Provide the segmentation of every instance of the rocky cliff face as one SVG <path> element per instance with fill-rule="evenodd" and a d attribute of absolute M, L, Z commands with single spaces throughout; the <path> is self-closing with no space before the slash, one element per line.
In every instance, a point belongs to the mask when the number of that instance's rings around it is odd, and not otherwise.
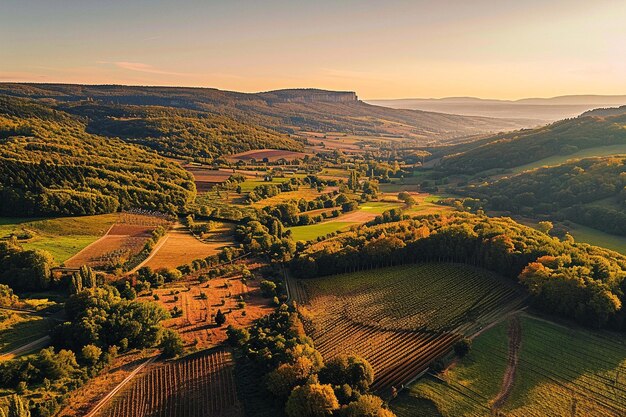
<path fill-rule="evenodd" d="M 312 89 L 293 89 L 291 90 L 281 90 L 258 94 L 271 103 L 290 102 L 297 103 L 332 102 L 338 103 L 355 102 L 359 100 L 355 92 L 343 91 L 331 91 Z"/>

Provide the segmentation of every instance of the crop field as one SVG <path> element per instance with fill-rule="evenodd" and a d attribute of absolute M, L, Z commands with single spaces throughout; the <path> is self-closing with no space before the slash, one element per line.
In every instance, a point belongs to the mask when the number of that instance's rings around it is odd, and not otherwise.
<path fill-rule="evenodd" d="M 65 266 L 71 268 L 79 267 L 83 265 L 87 265 L 93 268 L 104 267 L 123 263 L 141 251 L 156 226 L 145 225 L 115 224 L 110 229 L 107 234 L 89 245 L 68 260 L 64 262 Z"/>
<path fill-rule="evenodd" d="M 318 349 L 326 359 L 342 353 L 353 353 L 363 356 L 373 366 L 376 375 L 373 388 L 383 395 L 389 395 L 391 387 L 398 387 L 411 381 L 427 369 L 431 363 L 449 351 L 456 341 L 490 324 L 507 313 L 521 306 L 525 299 L 513 283 L 492 273 L 465 265 L 429 263 L 372 270 L 308 280 L 290 280 L 290 293 L 304 308 L 307 331 L 314 340 Z"/>
<path fill-rule="evenodd" d="M 176 307 L 183 311 L 183 315 L 167 320 L 166 325 L 175 329 L 181 336 L 188 347 L 203 348 L 212 347 L 226 340 L 225 326 L 232 324 L 237 327 L 247 327 L 255 320 L 273 311 L 270 300 L 262 297 L 260 287 L 260 280 L 248 280 L 245 285 L 239 276 L 224 277 L 211 279 L 206 283 L 199 283 L 197 276 L 205 272 L 198 272 L 181 282 L 166 287 L 152 290 L 159 298 L 158 302 L 169 311 Z M 214 322 L 214 317 L 219 308 L 226 316 L 226 325 L 218 328 Z M 145 300 L 154 301 L 152 296 L 145 296 Z M 241 300 L 246 305 L 241 305 Z"/>
<path fill-rule="evenodd" d="M 210 190 L 215 185 L 226 181 L 233 174 L 232 171 L 210 169 L 187 165 L 183 167 L 193 175 L 197 191 L 202 192 Z"/>
<path fill-rule="evenodd" d="M 306 186 L 300 186 L 298 190 L 293 191 L 283 192 L 275 196 L 252 203 L 250 206 L 260 208 L 271 205 L 276 205 L 291 200 L 298 200 L 303 199 L 308 200 L 312 200 L 324 193 L 328 193 L 334 191 L 337 187 L 327 187 L 322 194 L 317 189 Z"/>
<path fill-rule="evenodd" d="M 257 149 L 226 156 L 225 159 L 232 161 L 249 161 L 253 159 L 259 161 L 263 161 L 266 157 L 269 162 L 274 162 L 280 159 L 290 160 L 303 158 L 306 153 L 283 150 L 269 149 Z"/>
<path fill-rule="evenodd" d="M 243 414 L 238 400 L 234 376 L 234 363 L 230 352 L 221 349 L 203 352 L 160 365 L 154 365 L 138 377 L 117 395 L 103 412 L 99 413 L 99 417 L 237 417 Z"/>
<path fill-rule="evenodd" d="M 303 226 L 296 226 L 286 229 L 291 230 L 293 239 L 296 241 L 307 241 L 316 239 L 321 236 L 324 236 L 330 233 L 344 230 L 360 223 L 345 221 L 329 221 L 325 222 Z"/>
<path fill-rule="evenodd" d="M 521 335 L 515 375 L 509 395 L 499 404 L 498 411 L 508 416 L 622 416 L 626 414 L 626 339 L 623 335 L 569 327 L 551 322 L 526 314 L 520 314 L 519 318 Z M 411 387 L 410 392 L 391 404 L 399 416 L 422 415 L 424 406 L 434 405 L 442 416 L 486 416 L 493 415 L 495 400 L 501 391 L 510 355 L 507 342 L 511 335 L 507 333 L 507 322 L 502 322 L 475 339 L 469 355 L 437 377 L 424 378 Z"/>
<path fill-rule="evenodd" d="M 193 236 L 190 232 L 181 228 L 177 228 L 169 232 L 160 240 L 150 256 L 140 266 L 148 266 L 155 270 L 162 268 L 175 268 L 178 266 L 189 263 L 194 260 L 206 257 L 217 253 L 225 246 L 230 243 L 222 238 L 212 242 L 206 243 Z"/>
<path fill-rule="evenodd" d="M 62 263 L 105 234 L 110 227 L 119 221 L 120 217 L 118 213 L 93 216 L 69 217 L 63 217 L 43 219 L 33 219 L 0 217 L 0 238 L 6 237 L 12 234 L 16 235 L 25 249 L 43 249 L 51 253 L 57 263 Z"/>

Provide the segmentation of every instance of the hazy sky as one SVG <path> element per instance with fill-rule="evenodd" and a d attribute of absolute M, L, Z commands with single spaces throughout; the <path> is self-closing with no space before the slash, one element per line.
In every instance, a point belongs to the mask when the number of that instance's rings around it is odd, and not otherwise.
<path fill-rule="evenodd" d="M 313 87 L 356 91 L 363 98 L 470 96 L 509 98 L 571 94 L 626 94 L 626 0 L 500 0 L 428 1 L 360 0 L 225 1 L 93 0 L 0 0 L 0 81 L 15 81 L 200 86 L 242 91 L 259 91 L 296 87 Z"/>

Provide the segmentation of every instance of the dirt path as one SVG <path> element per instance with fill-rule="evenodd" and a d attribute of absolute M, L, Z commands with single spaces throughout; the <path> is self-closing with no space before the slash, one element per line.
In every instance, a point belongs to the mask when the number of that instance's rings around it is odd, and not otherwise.
<path fill-rule="evenodd" d="M 495 412 L 503 406 L 507 400 L 512 390 L 516 375 L 522 336 L 519 316 L 512 316 L 509 322 L 508 335 L 509 339 L 508 348 L 508 360 L 507 367 L 504 374 L 500 392 L 495 397 L 492 403 L 492 411 Z"/>
<path fill-rule="evenodd" d="M 134 273 L 137 271 L 151 260 L 165 243 L 168 239 L 169 238 L 169 234 L 164 235 L 155 246 L 149 256 L 138 265 L 130 271 L 128 273 L 129 275 Z"/>
<path fill-rule="evenodd" d="M 85 417 L 91 417 L 95 416 L 110 399 L 118 392 L 129 382 L 143 369 L 155 360 L 156 360 L 158 356 L 154 356 L 149 358 L 138 366 L 121 382 L 104 397 L 99 401 Z"/>
<path fill-rule="evenodd" d="M 8 360 L 12 359 L 17 356 L 43 348 L 49 345 L 51 340 L 50 336 L 45 336 L 38 339 L 28 343 L 13 350 L 4 354 L 0 355 L 0 360 Z"/>

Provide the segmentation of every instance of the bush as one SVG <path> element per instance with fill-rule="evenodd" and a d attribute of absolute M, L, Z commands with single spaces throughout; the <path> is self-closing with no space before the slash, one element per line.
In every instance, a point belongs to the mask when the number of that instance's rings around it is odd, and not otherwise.
<path fill-rule="evenodd" d="M 183 353 L 184 349 L 184 345 L 182 340 L 180 336 L 176 331 L 169 329 L 165 329 L 161 341 L 160 346 L 162 350 L 163 355 L 168 358 L 175 357 Z"/>
<path fill-rule="evenodd" d="M 464 338 L 456 343 L 454 346 L 454 351 L 457 356 L 461 358 L 464 357 L 470 352 L 471 348 L 471 340 L 467 338 Z"/>

